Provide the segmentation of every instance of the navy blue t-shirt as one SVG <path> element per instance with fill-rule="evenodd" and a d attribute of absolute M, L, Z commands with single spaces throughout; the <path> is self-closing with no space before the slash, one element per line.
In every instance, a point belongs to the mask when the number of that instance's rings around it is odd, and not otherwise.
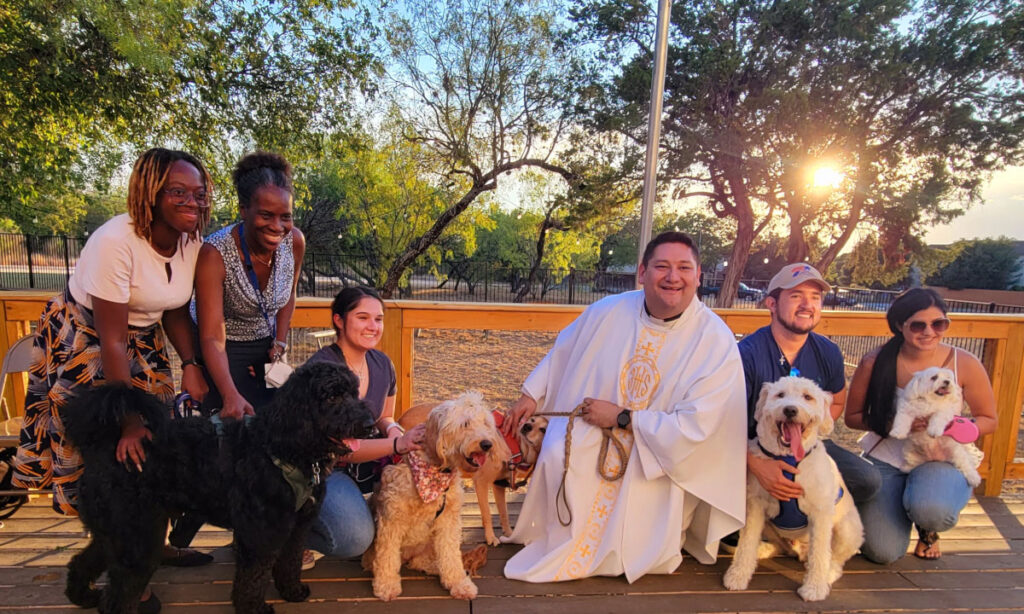
<path fill-rule="evenodd" d="M 812 380 L 825 391 L 835 394 L 845 387 L 845 369 L 842 353 L 837 345 L 824 336 L 811 332 L 792 365 L 785 358 L 773 337 L 769 326 L 765 326 L 741 339 L 738 344 L 745 375 L 748 416 L 748 439 L 756 438 L 755 406 L 764 382 L 774 382 L 788 375 L 798 375 Z"/>

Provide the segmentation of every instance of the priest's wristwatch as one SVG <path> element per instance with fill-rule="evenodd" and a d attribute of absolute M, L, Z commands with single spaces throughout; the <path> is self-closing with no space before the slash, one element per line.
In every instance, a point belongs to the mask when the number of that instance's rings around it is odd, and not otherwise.
<path fill-rule="evenodd" d="M 631 411 L 628 409 L 623 409 L 617 416 L 616 421 L 618 427 L 624 429 L 628 428 L 631 422 Z"/>

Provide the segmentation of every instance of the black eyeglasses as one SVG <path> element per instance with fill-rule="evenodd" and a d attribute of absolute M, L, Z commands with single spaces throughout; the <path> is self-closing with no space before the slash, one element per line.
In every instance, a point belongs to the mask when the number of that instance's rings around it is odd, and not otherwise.
<path fill-rule="evenodd" d="M 921 321 L 911 321 L 906 324 L 912 333 L 918 334 L 924 332 L 926 328 L 930 325 L 933 331 L 937 333 L 943 333 L 950 327 L 950 320 L 947 318 L 939 318 L 931 322 Z"/>
<path fill-rule="evenodd" d="M 186 206 L 190 200 L 194 202 L 196 207 L 202 209 L 209 208 L 208 198 L 208 194 L 205 190 L 201 190 L 194 192 L 181 188 L 164 188 L 159 192 L 166 194 L 174 206 Z"/>

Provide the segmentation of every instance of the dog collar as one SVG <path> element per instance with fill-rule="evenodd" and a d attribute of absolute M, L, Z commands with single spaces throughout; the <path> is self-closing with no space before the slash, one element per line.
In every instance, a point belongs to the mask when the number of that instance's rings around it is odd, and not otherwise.
<path fill-rule="evenodd" d="M 799 467 L 799 465 L 802 460 L 798 462 L 794 455 L 780 455 L 774 454 L 765 449 L 758 441 L 758 446 L 763 453 L 774 460 L 782 460 L 793 466 Z M 805 452 L 804 457 L 805 459 L 820 445 L 816 442 L 812 447 Z M 784 472 L 789 479 L 793 480 L 793 474 Z"/>
<path fill-rule="evenodd" d="M 417 493 L 423 502 L 427 503 L 435 501 L 445 493 L 454 481 L 456 475 L 452 472 L 446 472 L 431 464 L 419 453 L 414 451 L 403 457 L 410 468 Z"/>

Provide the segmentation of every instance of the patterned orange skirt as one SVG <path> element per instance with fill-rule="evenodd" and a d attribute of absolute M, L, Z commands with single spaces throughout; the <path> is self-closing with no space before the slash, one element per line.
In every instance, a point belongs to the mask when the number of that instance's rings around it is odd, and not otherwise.
<path fill-rule="evenodd" d="M 61 411 L 81 387 L 100 385 L 104 381 L 99 340 L 94 327 L 92 313 L 75 302 L 68 291 L 48 301 L 41 317 L 34 342 L 35 359 L 29 373 L 29 385 L 26 393 L 24 422 L 12 481 L 14 485 L 26 488 L 42 488 L 52 484 L 54 509 L 61 514 L 77 515 L 77 481 L 82 473 L 82 457 L 65 437 Z M 145 328 L 129 327 L 127 338 L 128 359 L 133 386 L 159 397 L 170 406 L 174 395 L 173 381 L 161 326 L 157 323 Z"/>

